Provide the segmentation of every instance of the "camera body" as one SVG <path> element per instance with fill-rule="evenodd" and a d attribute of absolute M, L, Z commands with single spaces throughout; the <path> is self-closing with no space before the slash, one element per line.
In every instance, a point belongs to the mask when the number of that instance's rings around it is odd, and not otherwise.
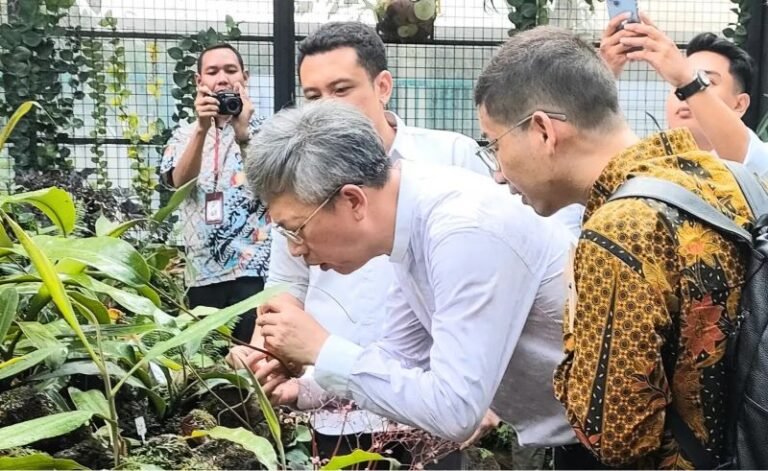
<path fill-rule="evenodd" d="M 218 113 L 221 115 L 228 115 L 237 116 L 242 112 L 243 104 L 239 94 L 231 91 L 220 91 L 213 95 L 219 102 L 219 109 Z"/>

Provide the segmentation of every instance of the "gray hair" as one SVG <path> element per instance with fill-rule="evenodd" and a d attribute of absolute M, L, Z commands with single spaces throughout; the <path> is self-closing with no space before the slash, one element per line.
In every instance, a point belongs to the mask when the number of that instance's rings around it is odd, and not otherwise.
<path fill-rule="evenodd" d="M 320 100 L 300 107 L 282 110 L 265 122 L 246 150 L 245 169 L 248 182 L 254 194 L 267 204 L 276 197 L 286 193 L 292 194 L 300 201 L 306 204 L 320 204 L 337 189 L 346 184 L 356 184 L 376 188 L 382 188 L 389 178 L 390 161 L 379 136 L 370 120 L 357 109 L 336 100 Z"/>
<path fill-rule="evenodd" d="M 593 47 L 569 31 L 557 27 L 542 26 L 513 35 L 503 44 L 481 74 L 475 88 L 475 106 L 484 105 L 487 114 L 497 122 L 512 125 L 536 110 L 564 113 L 571 124 L 578 128 L 588 130 L 612 126 L 620 116 L 617 87 L 614 78 Z"/>

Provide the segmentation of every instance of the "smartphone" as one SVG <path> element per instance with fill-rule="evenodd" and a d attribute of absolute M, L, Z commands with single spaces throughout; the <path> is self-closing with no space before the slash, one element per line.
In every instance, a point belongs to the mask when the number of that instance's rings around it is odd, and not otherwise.
<path fill-rule="evenodd" d="M 623 28 L 623 24 L 628 22 L 631 23 L 638 23 L 640 22 L 638 10 L 637 0 L 606 0 L 609 16 L 611 19 L 625 12 L 630 12 L 630 18 L 619 27 L 619 29 Z"/>

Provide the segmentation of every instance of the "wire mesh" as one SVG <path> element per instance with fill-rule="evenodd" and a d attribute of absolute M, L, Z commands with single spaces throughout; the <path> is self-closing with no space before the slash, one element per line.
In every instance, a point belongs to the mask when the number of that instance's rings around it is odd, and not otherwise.
<path fill-rule="evenodd" d="M 132 175 L 124 130 L 117 117 L 127 109 L 138 116 L 144 129 L 157 118 L 171 126 L 176 101 L 171 95 L 175 62 L 166 52 L 183 37 L 210 28 L 225 31 L 227 14 L 238 22 L 242 36 L 233 43 L 240 51 L 250 72 L 249 90 L 258 114 L 266 116 L 272 113 L 275 84 L 282 80 L 273 73 L 273 0 L 78 0 L 61 24 L 69 28 L 80 27 L 83 37 L 95 37 L 105 43 L 116 37 L 125 50 L 126 88 L 131 92 L 124 102 L 122 111 L 108 103 L 105 156 L 109 163 L 109 176 L 117 186 L 129 186 Z M 495 6 L 480 0 L 440 0 L 440 11 L 435 21 L 433 40 L 424 44 L 403 44 L 388 42 L 387 51 L 396 86 L 389 106 L 411 125 L 456 131 L 476 138 L 480 136 L 472 99 L 474 82 L 495 49 L 506 38 L 511 25 L 506 0 L 494 0 Z M 681 45 L 697 33 L 707 31 L 719 32 L 736 19 L 730 0 L 640 0 L 640 8 L 651 16 L 655 23 Z M 632 127 L 641 135 L 654 132 L 655 126 L 645 113 L 653 114 L 664 127 L 664 102 L 669 88 L 646 64 L 630 64 L 619 82 L 621 103 Z M 333 20 L 358 20 L 375 26 L 376 16 L 363 0 L 295 0 L 295 28 L 298 39 L 312 32 L 322 23 Z M 595 1 L 593 10 L 584 0 L 554 0 L 548 5 L 551 24 L 572 29 L 592 41 L 598 41 L 602 29 L 608 20 L 605 2 Z M 94 101 L 88 96 L 76 104 L 75 112 L 85 126 L 73 133 L 72 154 L 78 166 L 90 166 Z M 154 146 L 143 146 L 143 156 L 154 165 L 160 157 Z M 116 32 L 99 24 L 107 14 L 117 19 Z M 6 21 L 8 1 L 0 1 L 0 21 Z"/>

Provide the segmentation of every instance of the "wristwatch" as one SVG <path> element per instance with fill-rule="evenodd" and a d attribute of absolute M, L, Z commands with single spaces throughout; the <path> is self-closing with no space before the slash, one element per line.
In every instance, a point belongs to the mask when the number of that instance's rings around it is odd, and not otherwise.
<path fill-rule="evenodd" d="M 676 89 L 674 93 L 679 100 L 684 101 L 711 85 L 711 80 L 705 71 L 701 70 L 697 70 L 691 83 Z"/>

